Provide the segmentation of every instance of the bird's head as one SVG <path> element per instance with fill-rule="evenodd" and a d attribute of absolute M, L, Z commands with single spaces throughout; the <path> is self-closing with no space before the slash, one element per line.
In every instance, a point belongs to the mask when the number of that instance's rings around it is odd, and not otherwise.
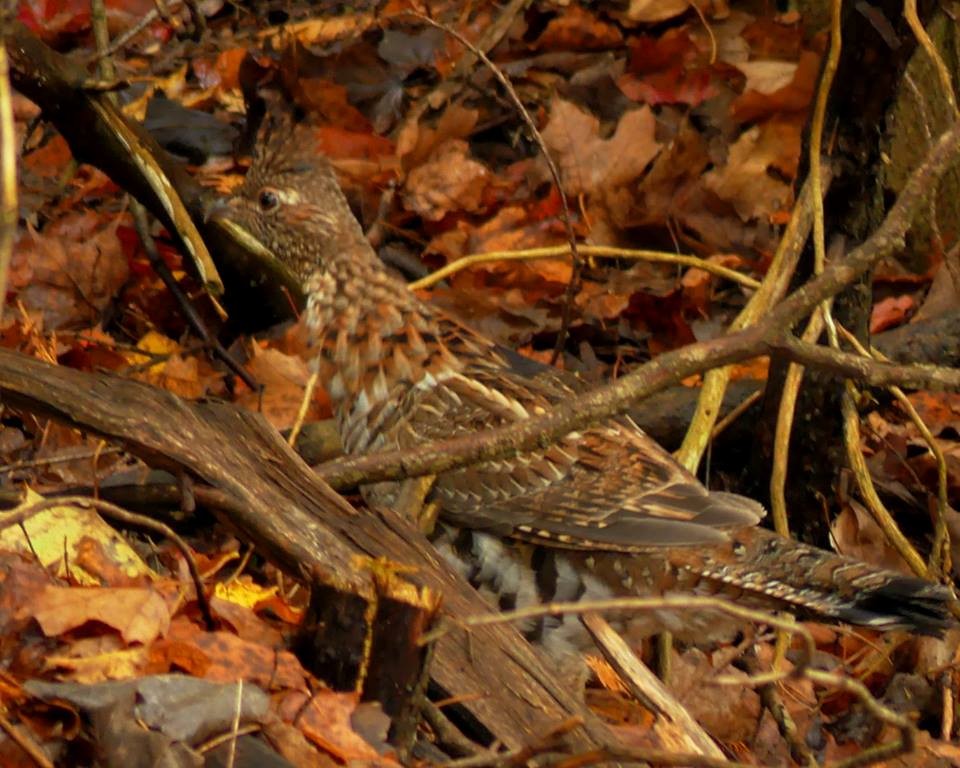
<path fill-rule="evenodd" d="M 320 153 L 315 135 L 309 127 L 277 120 L 264 131 L 244 182 L 234 195 L 211 206 L 207 218 L 217 222 L 251 250 L 278 259 L 303 283 L 311 273 L 329 267 L 330 260 L 367 241 L 343 194 L 329 161 Z"/>

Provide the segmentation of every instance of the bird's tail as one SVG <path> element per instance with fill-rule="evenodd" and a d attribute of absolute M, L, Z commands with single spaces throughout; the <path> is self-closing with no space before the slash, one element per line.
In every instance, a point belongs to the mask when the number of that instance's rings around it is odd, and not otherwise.
<path fill-rule="evenodd" d="M 703 548 L 676 548 L 667 557 L 675 568 L 711 591 L 738 591 L 749 602 L 762 606 L 781 607 L 807 619 L 838 621 L 883 630 L 906 629 L 922 634 L 937 636 L 958 623 L 950 611 L 956 599 L 948 587 L 866 564 L 860 561 L 783 538 L 767 530 L 753 528 L 732 532 L 728 544 Z"/>

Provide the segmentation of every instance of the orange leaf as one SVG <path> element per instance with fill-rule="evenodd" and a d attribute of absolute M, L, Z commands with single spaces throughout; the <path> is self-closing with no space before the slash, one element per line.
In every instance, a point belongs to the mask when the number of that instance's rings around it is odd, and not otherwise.
<path fill-rule="evenodd" d="M 564 9 L 562 13 L 549 21 L 545 30 L 537 40 L 535 45 L 540 49 L 568 51 L 573 50 L 601 50 L 622 45 L 623 37 L 618 27 L 608 22 L 602 21 L 594 14 L 578 5 L 571 5 Z"/>
<path fill-rule="evenodd" d="M 285 696 L 281 705 L 281 716 L 286 720 L 297 723 L 308 739 L 343 762 L 366 761 L 395 764 L 382 758 L 373 747 L 354 730 L 351 718 L 358 704 L 358 695 L 354 693 L 319 692 L 314 694 L 304 706 L 304 695 L 292 694 Z"/>
<path fill-rule="evenodd" d="M 893 297 L 888 297 L 874 304 L 871 312 L 870 333 L 877 333 L 900 325 L 907 321 L 916 309 L 916 303 L 911 295 L 902 295 Z"/>
<path fill-rule="evenodd" d="M 155 590 L 139 588 L 100 588 L 60 587 L 50 585 L 44 590 L 30 608 L 34 618 L 48 637 L 54 637 L 81 626 L 90 621 L 96 621 L 116 629 L 127 643 L 137 642 L 146 644 L 167 632 L 170 620 L 170 612 L 165 601 Z"/>
<path fill-rule="evenodd" d="M 358 158 L 373 159 L 383 156 L 394 155 L 394 145 L 389 139 L 364 131 L 360 132 L 332 125 L 325 125 L 317 128 L 315 132 L 318 140 L 318 150 L 328 157 L 335 158 Z"/>

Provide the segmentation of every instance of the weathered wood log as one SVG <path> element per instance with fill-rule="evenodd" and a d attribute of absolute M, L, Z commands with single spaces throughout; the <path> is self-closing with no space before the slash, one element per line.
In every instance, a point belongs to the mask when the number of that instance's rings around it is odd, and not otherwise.
<path fill-rule="evenodd" d="M 443 612 L 456 618 L 491 611 L 475 591 L 441 559 L 423 535 L 389 510 L 357 511 L 321 481 L 260 415 L 223 403 L 185 401 L 168 392 L 106 374 L 87 374 L 46 363 L 0 348 L 0 396 L 6 406 L 45 415 L 116 442 L 154 466 L 185 473 L 220 490 L 236 503 L 222 507 L 220 517 L 282 569 L 308 579 L 314 577 L 365 596 L 370 594 L 370 575 L 354 567 L 356 554 L 386 558 L 418 568 L 408 578 L 443 595 Z M 613 739 L 609 731 L 585 707 L 581 698 L 564 689 L 554 673 L 512 626 L 492 625 L 474 629 L 471 643 L 460 633 L 448 634 L 437 643 L 432 664 L 432 680 L 446 692 L 466 695 L 462 705 L 489 734 L 511 748 L 531 743 L 557 722 L 576 714 L 586 723 L 568 736 L 572 747 L 581 749 Z"/>
<path fill-rule="evenodd" d="M 422 699 L 426 692 L 430 648 L 419 643 L 431 628 L 440 605 L 440 596 L 429 590 L 415 587 L 387 561 L 358 558 L 357 568 L 367 572 L 374 594 L 366 598 L 315 579 L 311 586 L 309 607 L 293 650 L 307 668 L 338 691 L 360 691 L 362 701 L 377 700 L 392 719 L 391 738 L 404 754 L 408 752 L 416 735 Z"/>

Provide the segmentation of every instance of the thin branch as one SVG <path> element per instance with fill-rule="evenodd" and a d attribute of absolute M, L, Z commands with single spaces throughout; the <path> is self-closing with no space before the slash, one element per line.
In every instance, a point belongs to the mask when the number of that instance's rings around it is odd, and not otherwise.
<path fill-rule="evenodd" d="M 960 390 L 960 369 L 924 364 L 901 364 L 873 359 L 815 344 L 788 335 L 769 343 L 769 350 L 781 352 L 793 361 L 841 376 L 858 380 L 874 386 L 891 386 L 896 385 L 921 389 L 944 390 Z"/>
<path fill-rule="evenodd" d="M 318 381 L 319 375 L 319 371 L 314 371 L 310 376 L 305 387 L 301 402 L 293 425 L 287 439 L 288 445 L 294 446 L 304 423 Z"/>
<path fill-rule="evenodd" d="M 31 737 L 29 729 L 22 726 L 18 727 L 7 718 L 4 713 L 0 711 L 0 729 L 36 763 L 39 768 L 55 768 L 54 763 L 48 758 L 41 745 L 36 743 Z"/>
<path fill-rule="evenodd" d="M 801 190 L 792 215 L 759 290 L 752 297 L 730 326 L 727 332 L 735 332 L 758 323 L 783 296 L 788 288 L 811 227 L 813 185 L 809 178 Z M 706 449 L 720 410 L 731 373 L 728 367 L 709 371 L 705 376 L 699 395 L 695 412 L 681 446 L 676 454 L 677 461 L 694 473 Z"/>
<path fill-rule="evenodd" d="M 151 24 L 159 18 L 159 10 L 155 7 L 149 11 L 134 25 L 120 35 L 111 43 L 105 47 L 94 52 L 88 60 L 87 64 L 93 64 L 98 63 L 102 59 L 111 56 L 127 45 L 127 43 L 146 29 Z"/>
<path fill-rule="evenodd" d="M 42 467 L 46 467 L 66 462 L 83 460 L 92 458 L 96 456 L 106 456 L 121 453 L 122 449 L 118 447 L 110 447 L 103 449 L 84 449 L 79 451 L 48 457 L 21 460 L 0 466 L 0 473 L 6 473 L 21 469 Z"/>
<path fill-rule="evenodd" d="M 715 440 L 738 419 L 763 397 L 763 393 L 762 389 L 757 389 L 731 410 L 728 414 L 718 421 L 711 433 L 711 440 Z"/>
<path fill-rule="evenodd" d="M 663 743 L 669 743 L 693 753 L 719 759 L 724 759 L 721 751 L 707 733 L 674 696 L 663 682 L 654 675 L 636 655 L 629 645 L 598 612 L 586 612 L 580 619 L 603 655 L 633 695 L 657 716 L 653 729 Z"/>
<path fill-rule="evenodd" d="M 339 491 L 367 483 L 437 474 L 480 462 L 494 460 L 531 450 L 544 449 L 566 434 L 621 412 L 632 402 L 653 394 L 689 376 L 711 368 L 777 352 L 791 360 L 876 386 L 900 385 L 927 389 L 960 390 L 960 370 L 923 364 L 903 365 L 882 362 L 804 342 L 792 336 L 767 338 L 765 325 L 662 354 L 627 376 L 572 398 L 543 415 L 488 430 L 426 444 L 415 449 L 399 449 L 370 454 L 341 457 L 314 467 L 327 483 Z"/>
<path fill-rule="evenodd" d="M 695 373 L 777 350 L 796 355 L 794 359 L 807 364 L 828 365 L 847 376 L 882 385 L 904 383 L 893 376 L 910 373 L 912 384 L 943 388 L 951 386 L 952 370 L 919 365 L 903 369 L 816 347 L 806 348 L 799 340 L 789 341 L 785 333 L 824 300 L 856 281 L 867 269 L 902 246 L 905 234 L 930 191 L 960 155 L 960 122 L 956 123 L 936 141 L 921 164 L 915 169 L 884 221 L 873 235 L 843 259 L 829 265 L 820 276 L 808 282 L 773 308 L 760 325 L 665 353 L 618 380 L 596 388 L 543 415 L 501 427 L 428 445 L 414 451 L 400 450 L 336 460 L 317 469 L 326 481 L 340 489 L 360 483 L 434 474 L 470 464 L 512 456 L 520 452 L 548 446 L 566 434 L 620 413 L 631 403 Z"/>
<path fill-rule="evenodd" d="M 915 426 L 921 434 L 936 462 L 938 479 L 937 510 L 935 525 L 935 537 L 930 556 L 929 569 L 938 574 L 950 572 L 950 534 L 946 521 L 947 512 L 949 508 L 948 491 L 948 473 L 945 455 L 931 432 L 903 390 L 898 386 L 891 386 L 887 389 L 897 400 Z M 838 326 L 838 330 L 860 355 L 886 362 L 890 361 L 875 349 L 867 350 L 853 334 L 842 326 Z"/>
<path fill-rule="evenodd" d="M 13 118 L 7 54 L 6 47 L 0 44 L 0 318 L 5 304 L 9 267 L 18 218 L 17 189 L 17 168 L 15 144 L 15 131 Z"/>
<path fill-rule="evenodd" d="M 789 447 L 797 401 L 805 367 L 793 361 L 788 366 L 781 393 L 776 422 L 773 450 L 773 463 L 769 482 L 772 522 L 777 533 L 786 538 L 790 535 L 785 493 L 788 469 Z M 810 318 L 802 336 L 802 341 L 812 343 L 818 339 L 823 329 L 823 313 L 816 310 Z"/>
<path fill-rule="evenodd" d="M 558 739 L 583 724 L 581 718 L 574 716 L 563 720 L 547 730 L 548 731 L 529 744 L 506 752 L 493 752 L 483 753 L 462 758 L 442 764 L 440 768 L 485 768 L 489 767 L 506 768 L 510 766 L 521 766 L 529 764 L 533 758 L 540 754 L 555 749 Z"/>
<path fill-rule="evenodd" d="M 230 353 L 215 336 L 210 333 L 189 297 L 184 294 L 176 278 L 159 253 L 154 239 L 151 234 L 146 210 L 140 202 L 130 197 L 130 208 L 136 230 L 152 268 L 162 281 L 176 301 L 187 322 L 211 353 L 220 360 L 254 392 L 261 390 L 261 386 L 256 380 Z"/>
<path fill-rule="evenodd" d="M 761 283 L 753 278 L 724 266 L 696 256 L 657 251 L 619 248 L 610 246 L 590 245 L 581 244 L 578 248 L 581 255 L 589 257 L 603 257 L 623 259 L 641 260 L 656 263 L 678 264 L 686 267 L 698 269 L 732 281 L 750 289 L 758 289 Z M 523 260 L 566 256 L 571 253 L 569 246 L 551 246 L 511 251 L 499 251 L 463 256 L 418 280 L 409 284 L 410 289 L 417 290 L 429 287 L 457 272 L 474 265 L 494 261 Z"/>
<path fill-rule="evenodd" d="M 721 598 L 694 596 L 667 596 L 663 597 L 627 597 L 547 603 L 499 613 L 487 613 L 459 618 L 456 622 L 442 621 L 441 625 L 421 637 L 419 643 L 424 644 L 435 642 L 458 627 L 468 630 L 474 627 L 506 623 L 549 616 L 580 615 L 593 612 L 602 613 L 614 611 L 711 610 L 757 624 L 765 624 L 782 630 L 800 638 L 802 642 L 794 669 L 788 673 L 778 673 L 779 679 L 801 675 L 808 667 L 815 654 L 816 648 L 812 633 L 802 625 L 796 623 L 792 616 L 785 618 L 762 611 L 749 609 Z"/>
<path fill-rule="evenodd" d="M 882 259 L 903 247 L 905 236 L 918 212 L 925 206 L 930 194 L 945 173 L 954 166 L 960 154 L 960 121 L 956 121 L 938 137 L 923 160 L 911 174 L 897 199 L 876 231 L 863 243 L 842 259 L 827 266 L 823 274 L 806 283 L 789 296 L 772 311 L 767 324 L 772 334 L 786 329 L 811 312 L 814 306 L 852 284 L 863 274 Z"/>
<path fill-rule="evenodd" d="M 930 58 L 934 68 L 940 80 L 942 96 L 951 110 L 954 119 L 960 118 L 960 111 L 958 111 L 950 72 L 933 42 L 927 33 L 918 15 L 916 0 L 904 0 L 904 15 L 917 41 Z"/>
<path fill-rule="evenodd" d="M 640 763 L 661 766 L 680 766 L 692 768 L 757 768 L 753 765 L 740 762 L 694 754 L 684 754 L 671 751 L 626 746 L 618 744 L 612 744 L 605 747 L 577 754 L 553 764 L 550 768 L 583 768 L 601 763 L 609 764 Z"/>

